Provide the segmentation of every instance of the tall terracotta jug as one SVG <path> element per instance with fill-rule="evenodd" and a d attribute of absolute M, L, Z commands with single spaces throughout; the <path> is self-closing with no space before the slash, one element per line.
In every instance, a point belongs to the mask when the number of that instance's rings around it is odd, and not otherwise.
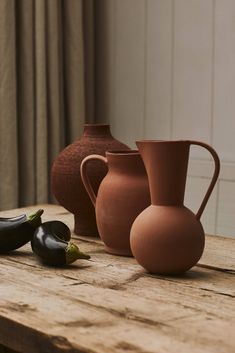
<path fill-rule="evenodd" d="M 85 158 L 81 164 L 81 176 L 85 187 L 95 207 L 97 224 L 100 236 L 104 243 L 106 251 L 113 254 L 128 256 L 132 255 L 130 247 L 130 231 L 132 223 L 139 213 L 150 204 L 150 198 L 148 180 L 142 159 L 137 151 L 121 151 L 117 152 L 106 152 L 106 158 L 99 155 L 92 155 Z M 94 190 L 91 184 L 87 169 L 88 164 L 96 160 L 100 160 L 108 165 L 108 172 L 101 183 L 96 197 Z"/>
<path fill-rule="evenodd" d="M 94 208 L 87 194 L 80 177 L 80 165 L 82 160 L 87 156 L 94 153 L 104 155 L 108 149 L 117 150 L 129 150 L 129 147 L 124 144 L 113 137 L 110 131 L 110 126 L 107 124 L 85 124 L 82 136 L 63 150 L 54 161 L 51 171 L 51 186 L 53 194 L 61 205 L 69 211 L 74 214 L 74 233 L 81 235 L 99 236 L 96 223 Z M 88 172 L 93 186 L 96 193 L 102 180 L 107 172 L 107 167 L 101 163 L 98 162 L 91 165 Z"/>
<path fill-rule="evenodd" d="M 144 163 L 148 176 L 151 198 L 151 205 L 142 212 L 135 220 L 132 226 L 130 238 L 132 252 L 139 264 L 152 273 L 164 274 L 169 275 L 182 273 L 188 270 L 197 263 L 203 253 L 205 237 L 200 218 L 213 189 L 219 174 L 220 166 L 219 157 L 212 147 L 202 142 L 194 141 L 142 141 L 136 142 Z M 190 145 L 198 145 L 207 149 L 211 154 L 215 164 L 214 174 L 208 189 L 200 207 L 196 215 L 190 210 L 184 206 L 184 197 L 188 164 Z"/>

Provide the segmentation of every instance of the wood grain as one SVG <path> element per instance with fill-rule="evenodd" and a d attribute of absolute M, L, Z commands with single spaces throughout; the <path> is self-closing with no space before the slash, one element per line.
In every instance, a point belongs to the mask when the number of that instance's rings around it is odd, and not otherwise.
<path fill-rule="evenodd" d="M 90 253 L 91 261 L 79 261 L 66 268 L 52 268 L 43 266 L 33 254 L 29 244 L 16 251 L 0 257 L 0 274 L 1 278 L 0 295 L 0 344 L 18 352 L 29 353 L 65 352 L 80 353 L 133 352 L 137 353 L 176 352 L 214 352 L 220 347 L 222 352 L 231 353 L 235 350 L 233 330 L 235 323 L 235 311 L 234 302 L 235 290 L 234 283 L 235 263 L 234 248 L 235 240 L 223 237 L 207 236 L 205 252 L 199 264 L 183 276 L 177 277 L 154 276 L 147 273 L 131 258 L 113 256 L 105 253 L 101 240 L 96 238 L 74 236 L 74 240 L 81 249 Z M 22 209 L 0 212 L 1 216 L 11 216 L 26 212 L 27 214 L 39 208 L 44 208 L 43 220 L 58 219 L 73 227 L 73 216 L 59 206 L 42 205 Z"/>

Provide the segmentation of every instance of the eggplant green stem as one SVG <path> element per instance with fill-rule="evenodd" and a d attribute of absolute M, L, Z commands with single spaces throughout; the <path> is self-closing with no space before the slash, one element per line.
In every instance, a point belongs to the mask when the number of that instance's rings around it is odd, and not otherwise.
<path fill-rule="evenodd" d="M 27 217 L 27 221 L 29 224 L 35 228 L 37 228 L 40 224 L 41 226 L 42 221 L 41 220 L 41 215 L 42 215 L 44 211 L 43 209 L 39 209 L 38 211 L 33 214 L 32 214 Z"/>
<path fill-rule="evenodd" d="M 89 255 L 82 252 L 79 249 L 74 243 L 69 242 L 67 247 L 65 251 L 66 251 L 66 264 L 70 264 L 77 260 L 78 259 L 84 259 L 89 260 L 90 258 L 90 256 Z"/>

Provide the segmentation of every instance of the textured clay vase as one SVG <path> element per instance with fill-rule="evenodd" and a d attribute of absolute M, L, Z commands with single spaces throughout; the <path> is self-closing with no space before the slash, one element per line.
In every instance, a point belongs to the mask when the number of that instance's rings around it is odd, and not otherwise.
<path fill-rule="evenodd" d="M 150 204 L 150 196 L 147 176 L 144 165 L 139 153 L 136 151 L 120 151 L 118 152 L 106 152 L 106 158 L 102 156 L 94 155 L 89 156 L 84 159 L 81 165 L 81 176 L 87 191 L 95 207 L 96 213 L 97 224 L 100 236 L 104 243 L 106 251 L 113 254 L 127 256 L 132 256 L 130 245 L 130 230 L 133 222 L 137 215 Z M 97 198 L 90 182 L 88 170 L 89 165 L 98 160 L 104 161 L 102 162 L 108 165 L 108 171 L 99 188 Z"/>
<path fill-rule="evenodd" d="M 180 274 L 188 270 L 197 263 L 203 253 L 204 247 L 205 237 L 203 228 L 200 222 L 200 218 L 213 189 L 219 174 L 220 164 L 217 153 L 208 145 L 201 142 L 193 141 L 137 141 L 137 145 L 145 165 L 148 176 L 151 198 L 151 205 L 147 208 L 137 217 L 132 226 L 130 239 L 132 252 L 137 261 L 149 272 L 168 275 Z M 214 174 L 208 189 L 200 207 L 196 215 L 184 206 L 184 197 L 190 146 L 191 145 L 198 145 L 204 147 L 211 153 L 214 160 L 215 166 Z"/>
<path fill-rule="evenodd" d="M 82 160 L 87 156 L 94 153 L 104 155 L 106 151 L 110 149 L 115 150 L 127 150 L 130 148 L 114 138 L 111 134 L 109 125 L 105 124 L 86 124 L 84 127 L 84 131 L 82 137 L 66 147 L 59 155 L 54 162 L 51 172 L 51 183 L 52 191 L 59 203 L 69 211 L 74 214 L 75 220 L 75 233 L 81 235 L 98 236 L 94 208 L 88 196 L 81 180 L 80 171 L 80 165 Z M 99 161 L 96 161 L 89 166 L 87 172 L 95 192 L 97 192 L 100 184 L 107 172 L 107 166 Z"/>

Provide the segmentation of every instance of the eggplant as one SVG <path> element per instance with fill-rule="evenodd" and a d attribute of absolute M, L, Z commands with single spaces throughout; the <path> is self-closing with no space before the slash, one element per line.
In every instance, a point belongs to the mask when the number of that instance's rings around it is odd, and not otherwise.
<path fill-rule="evenodd" d="M 29 242 L 32 238 L 35 230 L 41 223 L 41 216 L 44 212 L 41 208 L 37 212 L 27 217 L 25 214 L 10 218 L 0 218 L 0 253 L 3 253 L 18 249 L 19 248 Z"/>
<path fill-rule="evenodd" d="M 42 262 L 48 265 L 57 266 L 62 266 L 67 265 L 72 263 L 78 259 L 90 259 L 90 256 L 80 251 L 78 247 L 73 243 L 69 241 L 71 237 L 70 229 L 67 226 L 67 225 L 60 221 L 49 221 L 43 223 L 35 230 L 33 238 L 31 241 L 31 246 L 33 251 L 39 258 Z"/>

